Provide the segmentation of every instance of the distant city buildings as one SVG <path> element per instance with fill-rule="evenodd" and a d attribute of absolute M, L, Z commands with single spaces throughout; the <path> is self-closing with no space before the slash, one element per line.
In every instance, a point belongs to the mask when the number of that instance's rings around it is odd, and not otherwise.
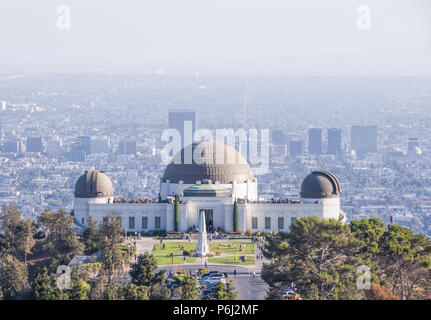
<path fill-rule="evenodd" d="M 107 137 L 103 138 L 92 138 L 91 141 L 90 146 L 91 146 L 90 150 L 91 154 L 105 153 L 109 153 L 110 151 L 110 142 L 109 138 L 105 138 Z"/>
<path fill-rule="evenodd" d="M 182 148 L 189 144 L 193 143 L 193 137 L 197 127 L 197 112 L 194 110 L 170 110 L 168 117 L 168 123 L 169 129 L 173 129 L 177 130 L 180 134 L 181 138 L 181 148 Z"/>
<path fill-rule="evenodd" d="M 118 154 L 130 154 L 135 155 L 137 152 L 137 144 L 136 140 L 129 140 L 127 141 L 122 141 L 119 143 Z"/>
<path fill-rule="evenodd" d="M 43 143 L 42 138 L 27 138 L 26 145 L 26 152 L 30 152 L 41 153 L 44 151 L 43 148 Z"/>
<path fill-rule="evenodd" d="M 360 154 L 365 153 L 377 153 L 377 125 L 372 125 L 370 126 L 351 126 L 351 135 L 350 139 L 351 149 Z"/>
<path fill-rule="evenodd" d="M 411 155 L 420 154 L 421 152 L 420 148 L 419 139 L 417 138 L 409 138 L 408 143 L 408 154 Z"/>
<path fill-rule="evenodd" d="M 328 154 L 337 154 L 341 153 L 342 149 L 341 130 L 340 128 L 329 128 L 327 132 L 327 138 L 328 142 L 327 151 Z"/>
<path fill-rule="evenodd" d="M 303 153 L 304 142 L 300 140 L 291 140 L 289 143 L 289 152 L 291 156 L 299 155 Z"/>
<path fill-rule="evenodd" d="M 274 145 L 285 145 L 285 136 L 283 131 L 279 129 L 278 129 L 271 131 L 271 140 Z"/>
<path fill-rule="evenodd" d="M 308 138 L 309 144 L 308 146 L 309 154 L 313 154 L 317 155 L 322 153 L 322 129 L 320 128 L 310 128 L 308 132 Z"/>
<path fill-rule="evenodd" d="M 76 147 L 75 145 L 76 150 L 80 150 L 84 152 L 86 154 L 90 154 L 91 152 L 91 137 L 87 136 L 79 136 L 76 140 Z"/>

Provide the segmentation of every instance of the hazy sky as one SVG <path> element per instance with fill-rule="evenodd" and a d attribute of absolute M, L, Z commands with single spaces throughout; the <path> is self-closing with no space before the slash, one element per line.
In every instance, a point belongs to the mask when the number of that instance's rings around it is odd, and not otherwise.
<path fill-rule="evenodd" d="M 90 72 L 95 70 L 110 72 L 153 72 L 160 69 L 168 72 L 184 72 L 320 74 L 387 75 L 398 74 L 431 76 L 431 0 L 173 0 L 0 0 L 0 73 L 67 72 Z M 57 25 L 57 7 L 65 4 L 71 8 L 71 30 L 58 30 Z M 369 5 L 371 26 L 370 30 L 360 30 L 357 26 L 357 8 L 361 5 Z"/>

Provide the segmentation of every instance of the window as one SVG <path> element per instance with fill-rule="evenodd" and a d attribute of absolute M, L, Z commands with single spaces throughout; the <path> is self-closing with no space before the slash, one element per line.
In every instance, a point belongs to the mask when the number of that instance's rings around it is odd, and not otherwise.
<path fill-rule="evenodd" d="M 269 217 L 265 217 L 265 229 L 271 229 L 271 218 Z"/>
<path fill-rule="evenodd" d="M 296 219 L 296 217 L 291 217 L 291 226 L 293 224 Z"/>
<path fill-rule="evenodd" d="M 282 217 L 278 217 L 278 228 L 279 230 L 283 230 L 284 228 L 284 218 Z"/>
<path fill-rule="evenodd" d="M 258 229 L 258 218 L 256 217 L 252 217 L 252 229 Z"/>
<path fill-rule="evenodd" d="M 86 219 L 82 218 L 82 225 L 84 225 L 85 220 Z"/>
<path fill-rule="evenodd" d="M 142 217 L 142 229 L 148 229 L 148 218 L 146 217 Z"/>
<path fill-rule="evenodd" d="M 155 228 L 156 230 L 161 228 L 161 218 L 159 217 L 155 217 Z"/>
<path fill-rule="evenodd" d="M 133 217 L 129 217 L 129 229 L 135 229 L 135 218 Z"/>

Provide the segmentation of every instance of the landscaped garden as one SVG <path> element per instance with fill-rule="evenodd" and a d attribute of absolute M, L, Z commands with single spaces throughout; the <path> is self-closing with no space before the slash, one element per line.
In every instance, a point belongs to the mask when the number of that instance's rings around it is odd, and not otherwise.
<path fill-rule="evenodd" d="M 155 256 L 156 262 L 157 260 L 158 265 L 165 265 L 172 264 L 172 257 L 168 256 Z M 184 263 L 184 257 L 180 256 L 174 256 L 173 258 L 174 264 L 180 264 Z M 196 262 L 196 258 L 190 257 L 186 257 L 186 263 L 194 263 Z"/>
<path fill-rule="evenodd" d="M 236 256 L 228 256 L 220 257 L 208 258 L 208 263 L 218 263 L 222 264 L 239 265 L 253 265 L 255 260 L 255 259 L 253 255 L 247 256 L 245 256 L 245 262 L 240 262 L 239 257 L 240 259 L 240 255 Z"/>
<path fill-rule="evenodd" d="M 228 242 L 215 242 L 210 244 L 210 251 L 213 252 L 220 252 L 223 254 L 239 254 L 243 255 L 250 254 L 254 254 L 254 244 L 249 242 L 248 242 L 226 241 Z M 239 250 L 241 246 L 242 250 Z"/>

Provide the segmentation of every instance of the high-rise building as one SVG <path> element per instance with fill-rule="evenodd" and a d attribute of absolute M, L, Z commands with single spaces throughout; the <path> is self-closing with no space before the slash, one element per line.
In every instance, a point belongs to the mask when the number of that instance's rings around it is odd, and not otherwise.
<path fill-rule="evenodd" d="M 92 154 L 101 153 L 109 153 L 110 149 L 110 142 L 109 138 L 95 138 L 91 139 L 91 149 L 90 149 Z"/>
<path fill-rule="evenodd" d="M 39 153 L 43 152 L 43 145 L 42 138 L 27 138 L 26 143 L 26 151 L 29 152 L 35 152 Z"/>
<path fill-rule="evenodd" d="M 193 137 L 196 130 L 197 124 L 197 112 L 194 110 L 170 110 L 169 113 L 169 125 L 168 123 L 170 129 L 176 129 L 180 133 L 181 139 L 181 148 L 183 148 L 187 145 L 193 143 Z"/>
<path fill-rule="evenodd" d="M 303 153 L 303 148 L 304 142 L 300 140 L 291 140 L 289 143 L 289 152 L 291 156 L 299 155 Z"/>
<path fill-rule="evenodd" d="M 341 129 L 339 128 L 329 128 L 327 132 L 327 138 L 328 142 L 327 151 L 328 154 L 334 154 L 341 153 L 342 148 L 341 135 Z"/>
<path fill-rule="evenodd" d="M 369 126 L 351 126 L 351 139 L 350 143 L 351 145 L 351 149 L 358 153 L 373 153 L 377 152 L 377 125 L 373 125 Z"/>
<path fill-rule="evenodd" d="M 121 141 L 119 144 L 118 153 L 121 154 L 136 154 L 137 152 L 137 144 L 136 140 L 129 140 L 127 141 Z"/>
<path fill-rule="evenodd" d="M 279 129 L 275 130 L 273 130 L 271 134 L 271 142 L 275 145 L 285 145 L 285 136 L 283 131 Z"/>
<path fill-rule="evenodd" d="M 63 151 L 62 145 L 62 141 L 58 139 L 52 139 L 45 142 L 45 149 L 46 153 L 53 156 L 57 156 L 61 154 Z"/>
<path fill-rule="evenodd" d="M 77 146 L 76 147 L 77 150 L 81 150 L 86 154 L 90 154 L 91 152 L 91 138 L 88 136 L 79 136 L 76 141 Z"/>
<path fill-rule="evenodd" d="M 12 141 L 7 141 L 3 144 L 2 148 L 2 152 L 7 153 L 17 153 L 19 152 L 19 148 L 20 142 L 17 140 L 10 140 Z"/>
<path fill-rule="evenodd" d="M 320 128 L 310 128 L 308 132 L 308 138 L 309 144 L 308 146 L 309 154 L 321 154 L 322 152 L 322 129 Z"/>

